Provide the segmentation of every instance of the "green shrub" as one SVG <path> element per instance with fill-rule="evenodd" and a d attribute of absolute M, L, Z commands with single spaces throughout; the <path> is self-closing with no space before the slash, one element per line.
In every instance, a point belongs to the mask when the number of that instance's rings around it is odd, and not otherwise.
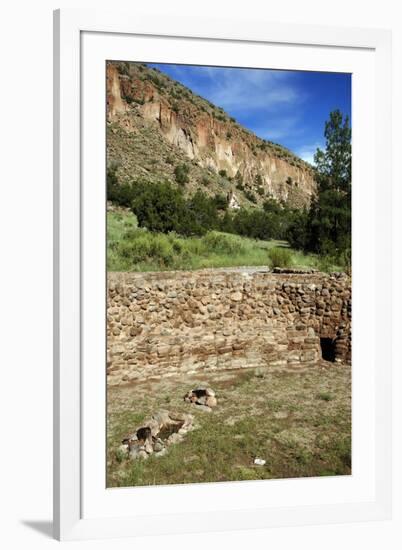
<path fill-rule="evenodd" d="M 243 183 L 243 177 L 240 172 L 241 171 L 237 171 L 237 173 L 235 175 L 234 179 L 237 184 L 237 185 L 241 185 L 244 190 Z M 239 187 L 238 187 L 239 189 L 241 188 Z"/>
<path fill-rule="evenodd" d="M 269 250 L 268 254 L 271 265 L 272 268 L 276 267 L 283 268 L 290 267 L 292 263 L 292 256 L 290 251 L 284 248 L 273 248 Z"/>
<path fill-rule="evenodd" d="M 175 253 L 174 248 L 168 238 L 165 235 L 157 234 L 153 236 L 151 243 L 151 257 L 158 259 L 160 264 L 164 266 L 168 267 L 172 265 L 175 257 Z"/>
<path fill-rule="evenodd" d="M 231 254 L 240 254 L 244 252 L 245 248 L 244 244 L 241 239 L 231 235 L 220 233 L 216 231 L 211 231 L 206 234 L 202 239 L 203 243 L 209 251 L 218 253 Z"/>
<path fill-rule="evenodd" d="M 122 62 L 117 65 L 118 72 L 122 75 L 128 76 L 129 74 L 129 72 L 130 66 L 128 62 Z"/>
<path fill-rule="evenodd" d="M 178 234 L 174 232 L 170 232 L 167 236 L 169 243 L 170 243 L 173 250 L 176 255 L 181 255 L 186 252 L 185 246 L 185 242 Z"/>
<path fill-rule="evenodd" d="M 146 236 L 142 237 L 140 236 L 134 239 L 125 240 L 120 243 L 119 248 L 119 254 L 125 259 L 129 260 L 134 263 L 138 263 L 146 260 L 150 255 L 150 245 L 149 240 Z M 131 237 L 135 236 L 132 233 Z"/>
<path fill-rule="evenodd" d="M 324 272 L 328 272 L 332 271 L 332 267 L 334 264 L 334 260 L 331 256 L 327 255 L 323 255 L 325 256 L 320 256 L 318 262 L 318 267 L 319 271 Z"/>
<path fill-rule="evenodd" d="M 109 192 L 109 188 L 113 188 L 118 185 L 118 178 L 117 176 L 118 164 L 114 162 L 113 162 L 108 165 L 107 170 L 107 187 Z"/>
<path fill-rule="evenodd" d="M 181 185 L 185 185 L 184 184 L 189 182 L 189 173 L 190 169 L 188 165 L 184 163 L 183 163 L 176 166 L 174 172 L 175 178 L 177 182 Z"/>
<path fill-rule="evenodd" d="M 215 194 L 215 195 L 212 200 L 217 210 L 226 210 L 228 205 L 228 201 L 226 197 L 224 195 L 220 194 Z"/>
<path fill-rule="evenodd" d="M 219 170 L 219 175 L 222 177 L 226 178 L 227 176 L 227 171 L 223 169 L 221 170 Z"/>
<path fill-rule="evenodd" d="M 157 88 L 164 88 L 165 86 L 165 85 L 162 80 L 162 79 L 155 75 L 150 74 L 149 77 L 149 78 L 154 84 Z"/>
<path fill-rule="evenodd" d="M 207 249 L 205 243 L 203 236 L 202 238 L 194 238 L 186 239 L 185 247 L 182 253 L 188 256 L 193 255 L 191 256 L 202 257 Z"/>
<path fill-rule="evenodd" d="M 133 265 L 149 261 L 153 261 L 157 263 L 162 267 L 170 267 L 173 263 L 176 254 L 172 243 L 166 235 L 156 233 L 143 232 L 139 231 L 129 240 L 125 240 L 121 242 L 118 251 L 123 258 L 130 261 Z"/>
<path fill-rule="evenodd" d="M 244 192 L 246 198 L 251 202 L 255 204 L 257 203 L 257 200 L 255 196 L 251 191 L 248 190 Z"/>

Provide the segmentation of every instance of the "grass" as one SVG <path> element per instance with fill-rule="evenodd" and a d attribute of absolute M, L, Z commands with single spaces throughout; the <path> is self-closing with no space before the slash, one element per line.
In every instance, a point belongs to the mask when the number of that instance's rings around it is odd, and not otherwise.
<path fill-rule="evenodd" d="M 351 471 L 351 432 L 350 367 L 345 365 L 336 366 L 327 364 L 324 368 L 315 367 L 303 372 L 273 372 L 266 368 L 208 374 L 207 379 L 201 375 L 190 375 L 108 389 L 108 487 L 123 486 L 268 479 L 338 475 L 349 475 Z M 146 461 L 131 461 L 121 457 L 117 450 L 124 435 L 140 425 L 141 421 L 160 408 L 191 412 L 195 418 L 196 429 L 186 435 L 182 442 L 170 447 L 167 454 L 161 458 L 152 456 Z M 201 381 L 212 386 L 217 393 L 218 407 L 211 413 L 206 413 L 184 402 L 182 396 Z M 331 401 L 317 399 L 317 395 L 327 394 L 331 389 Z M 255 457 L 266 460 L 265 466 L 254 466 Z"/>
<path fill-rule="evenodd" d="M 271 262 L 271 267 L 278 267 L 283 268 L 292 266 L 292 253 L 290 249 L 286 248 L 275 247 L 275 248 L 270 249 L 268 254 Z"/>
<path fill-rule="evenodd" d="M 320 261 L 314 254 L 307 255 L 289 248 L 286 241 L 271 240 L 267 241 L 256 240 L 230 234 L 212 231 L 201 237 L 191 237 L 185 238 L 173 233 L 169 234 L 162 234 L 152 233 L 138 227 L 136 216 L 128 211 L 108 212 L 107 219 L 107 261 L 108 271 L 149 271 L 172 270 L 192 270 L 204 268 L 210 268 L 244 266 L 254 266 L 287 267 L 287 266 L 320 268 Z M 325 271 L 335 271 L 341 269 L 327 262 Z"/>

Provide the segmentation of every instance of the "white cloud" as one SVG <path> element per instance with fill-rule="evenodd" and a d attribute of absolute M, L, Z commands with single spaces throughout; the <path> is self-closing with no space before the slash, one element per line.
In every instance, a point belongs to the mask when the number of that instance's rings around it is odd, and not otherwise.
<path fill-rule="evenodd" d="M 266 122 L 257 126 L 253 126 L 253 131 L 260 137 L 267 140 L 276 141 L 291 136 L 294 138 L 303 134 L 304 130 L 300 120 L 300 116 L 296 115 L 293 116 L 269 118 Z"/>
<path fill-rule="evenodd" d="M 316 152 L 317 148 L 324 149 L 325 147 L 324 143 L 319 142 L 315 142 L 315 143 L 307 145 L 306 145 L 295 151 L 296 152 L 294 153 L 307 162 L 308 162 L 313 165 L 315 164 L 314 161 L 314 156 Z"/>
<path fill-rule="evenodd" d="M 263 108 L 271 111 L 280 104 L 294 104 L 303 100 L 304 96 L 298 91 L 293 74 L 283 71 L 247 69 L 224 69 L 207 67 L 204 72 L 208 77 L 209 81 L 206 85 L 208 89 L 208 96 L 212 102 L 228 110 L 243 111 L 250 111 Z"/>

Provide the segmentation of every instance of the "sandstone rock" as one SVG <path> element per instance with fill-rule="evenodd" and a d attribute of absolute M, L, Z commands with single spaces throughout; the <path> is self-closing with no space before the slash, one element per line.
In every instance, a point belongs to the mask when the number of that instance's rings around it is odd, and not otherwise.
<path fill-rule="evenodd" d="M 217 403 L 217 400 L 215 396 L 207 396 L 206 398 L 205 405 L 211 408 L 216 407 Z"/>
<path fill-rule="evenodd" d="M 154 450 L 152 442 L 152 440 L 146 440 L 144 445 L 144 449 L 148 454 L 152 454 Z"/>
<path fill-rule="evenodd" d="M 159 451 L 154 453 L 154 456 L 157 457 L 162 457 L 166 455 L 167 454 L 167 450 L 165 447 Z"/>
<path fill-rule="evenodd" d="M 165 446 L 161 439 L 157 439 L 155 443 L 154 444 L 154 451 L 155 453 L 159 453 L 161 451 L 165 448 Z"/>
<path fill-rule="evenodd" d="M 163 357 L 167 356 L 169 354 L 170 348 L 170 347 L 166 345 L 167 346 L 158 346 L 157 351 L 158 356 Z"/>
<path fill-rule="evenodd" d="M 167 446 L 178 443 L 182 441 L 183 437 L 181 434 L 177 433 L 174 433 L 170 435 L 167 440 L 166 443 Z"/>
<path fill-rule="evenodd" d="M 237 302 L 241 301 L 243 296 L 241 292 L 237 291 L 238 292 L 234 292 L 230 295 L 230 299 L 235 302 Z"/>

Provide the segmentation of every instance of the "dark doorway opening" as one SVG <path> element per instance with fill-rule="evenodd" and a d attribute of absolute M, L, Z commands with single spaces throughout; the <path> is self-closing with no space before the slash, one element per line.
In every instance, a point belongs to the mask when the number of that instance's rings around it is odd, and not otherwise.
<path fill-rule="evenodd" d="M 334 362 L 335 360 L 335 340 L 334 340 L 330 338 L 320 338 L 320 342 L 322 355 L 322 358 L 327 361 Z"/>

